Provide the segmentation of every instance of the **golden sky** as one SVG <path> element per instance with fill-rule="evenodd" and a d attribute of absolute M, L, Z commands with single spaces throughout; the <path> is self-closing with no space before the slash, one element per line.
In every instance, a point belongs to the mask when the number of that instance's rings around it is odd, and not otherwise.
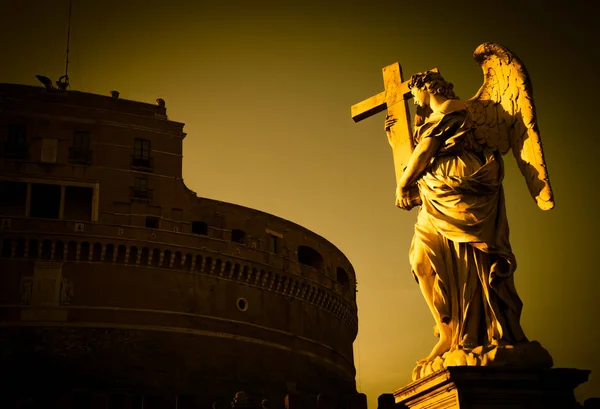
<path fill-rule="evenodd" d="M 107 95 L 110 90 L 119 90 L 122 98 L 154 103 L 156 97 L 165 99 L 170 119 L 186 123 L 183 172 L 186 184 L 200 195 L 256 208 L 299 223 L 330 240 L 346 254 L 354 266 L 358 277 L 359 335 L 355 345 L 358 389 L 368 395 L 370 408 L 376 408 L 376 397 L 407 384 L 415 361 L 426 356 L 434 344 L 433 321 L 409 269 L 408 252 L 417 211 L 406 212 L 394 207 L 395 184 L 392 155 L 383 130 L 384 113 L 357 124 L 350 119 L 350 106 L 383 90 L 381 68 L 398 60 L 402 64 L 405 76 L 437 66 L 461 98 L 470 98 L 483 82 L 482 72 L 470 56 L 479 43 L 496 40 L 521 57 L 531 76 L 547 164 L 557 203 L 555 210 L 543 212 L 535 205 L 510 153 L 506 158 L 505 189 L 513 249 L 517 258 L 516 285 L 524 304 L 522 323 L 529 338 L 540 341 L 553 355 L 556 366 L 593 370 L 589 383 L 577 389 L 579 399 L 600 395 L 600 357 L 597 338 L 600 307 L 598 195 L 599 136 L 596 125 L 598 78 L 594 61 L 599 39 L 591 21 L 599 13 L 592 1 L 575 0 L 556 7 L 548 1 L 429 1 L 377 0 L 227 1 L 73 0 L 70 74 L 72 89 Z M 1 82 L 39 85 L 34 76 L 39 73 L 55 79 L 63 74 L 68 0 L 0 0 Z"/>

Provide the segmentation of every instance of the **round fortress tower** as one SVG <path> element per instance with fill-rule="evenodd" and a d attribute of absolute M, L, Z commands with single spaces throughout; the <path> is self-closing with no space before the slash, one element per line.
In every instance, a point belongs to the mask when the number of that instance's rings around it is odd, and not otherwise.
<path fill-rule="evenodd" d="M 76 407 L 113 407 L 184 408 L 210 404 L 215 398 L 230 399 L 239 389 L 256 398 L 280 402 L 288 391 L 342 395 L 356 393 L 352 344 L 357 334 L 356 282 L 353 267 L 341 251 L 322 237 L 294 223 L 254 209 L 200 197 L 185 186 L 182 177 L 183 124 L 168 120 L 163 99 L 155 105 L 120 99 L 116 91 L 109 96 L 0 83 L 0 377 L 6 379 L 2 399 L 17 408 L 21 401 Z"/>

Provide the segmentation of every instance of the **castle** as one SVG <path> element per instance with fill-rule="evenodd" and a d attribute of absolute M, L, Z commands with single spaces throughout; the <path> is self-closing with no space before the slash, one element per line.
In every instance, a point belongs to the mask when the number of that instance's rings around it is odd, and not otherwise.
<path fill-rule="evenodd" d="M 356 282 L 353 267 L 341 251 L 322 237 L 290 221 L 250 208 L 200 197 L 184 185 L 182 174 L 184 124 L 168 120 L 165 102 L 159 98 L 156 105 L 122 99 L 115 90 L 108 96 L 27 85 L 0 84 L 0 369 L 0 407 L 120 408 L 141 409 L 209 407 L 217 399 L 228 399 L 243 389 L 252 400 L 269 399 L 276 408 L 288 392 L 342 396 L 356 394 L 352 344 L 357 334 Z"/>

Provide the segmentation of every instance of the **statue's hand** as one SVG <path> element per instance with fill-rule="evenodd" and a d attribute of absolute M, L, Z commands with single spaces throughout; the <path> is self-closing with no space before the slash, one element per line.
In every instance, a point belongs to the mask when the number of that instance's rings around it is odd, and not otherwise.
<path fill-rule="evenodd" d="M 396 190 L 396 206 L 404 210 L 410 210 L 414 207 L 411 203 L 410 189 L 398 186 Z"/>
<path fill-rule="evenodd" d="M 392 138 L 392 134 L 390 130 L 393 125 L 397 122 L 397 119 L 391 115 L 387 115 L 386 117 L 384 129 L 386 133 L 390 146 L 394 147 L 393 141 Z"/>
<path fill-rule="evenodd" d="M 393 125 L 397 122 L 397 119 L 391 115 L 386 115 L 386 117 L 384 129 L 387 133 Z"/>

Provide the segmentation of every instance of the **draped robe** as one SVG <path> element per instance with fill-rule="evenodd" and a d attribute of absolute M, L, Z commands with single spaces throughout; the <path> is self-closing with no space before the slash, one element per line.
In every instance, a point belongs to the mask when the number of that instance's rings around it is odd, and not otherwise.
<path fill-rule="evenodd" d="M 415 227 L 415 232 L 410 251 L 410 263 L 416 280 L 427 275 L 434 275 L 433 304 L 443 323 L 450 326 L 452 335 L 451 349 L 461 346 L 468 347 L 496 344 L 503 342 L 512 344 L 526 340 L 520 325 L 522 303 L 515 289 L 513 275 L 517 264 L 509 242 L 509 231 L 506 216 L 502 180 L 504 175 L 502 158 L 499 152 L 489 150 L 475 141 L 467 111 L 459 108 L 449 108 L 438 114 L 432 114 L 423 125 L 415 129 L 415 144 L 426 138 L 442 138 L 441 145 L 417 183 L 422 202 Z"/>

